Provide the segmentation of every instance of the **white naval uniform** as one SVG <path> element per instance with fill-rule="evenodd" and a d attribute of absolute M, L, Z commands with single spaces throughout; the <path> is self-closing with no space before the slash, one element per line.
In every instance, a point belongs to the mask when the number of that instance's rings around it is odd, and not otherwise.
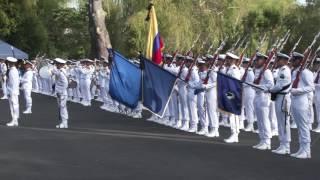
<path fill-rule="evenodd" d="M 223 112 L 219 112 L 219 114 L 222 120 L 221 123 L 221 125 L 226 127 L 230 127 L 229 120 L 229 114 Z M 225 74 L 226 74 L 226 68 L 227 67 L 223 66 L 218 68 L 218 72 Z"/>
<path fill-rule="evenodd" d="M 102 67 L 98 73 L 98 83 L 100 87 L 100 95 L 104 103 L 102 107 L 107 109 L 112 108 L 113 103 L 110 96 L 108 92 L 109 90 L 109 89 L 110 71 L 108 67 Z"/>
<path fill-rule="evenodd" d="M 195 67 L 192 67 L 190 79 L 189 79 L 187 87 L 187 98 L 189 114 L 190 122 L 189 126 L 190 124 L 189 132 L 196 132 L 199 120 L 197 112 L 197 97 L 194 93 L 194 92 L 197 87 L 199 80 L 198 68 L 194 66 Z"/>
<path fill-rule="evenodd" d="M 231 131 L 231 135 L 230 138 L 225 140 L 227 142 L 232 139 L 233 140 L 235 140 L 235 142 L 238 142 L 238 135 L 240 132 L 240 121 L 239 116 L 233 115 L 235 114 L 230 114 L 229 117 Z M 226 67 L 225 72 L 226 75 L 237 79 L 240 79 L 241 75 L 240 69 L 235 65 L 231 65 L 230 67 Z"/>
<path fill-rule="evenodd" d="M 19 86 L 20 82 L 19 73 L 16 67 L 14 66 L 9 68 L 9 72 L 7 82 L 7 93 L 9 101 L 10 108 L 12 119 L 12 123 L 17 126 L 18 125 L 19 111 L 19 98 L 18 100 L 19 92 Z"/>
<path fill-rule="evenodd" d="M 315 82 L 315 99 L 314 103 L 315 101 L 316 114 L 317 118 L 316 116 L 317 125 L 318 127 L 316 129 L 320 130 L 320 70 L 315 74 L 314 78 L 315 76 L 314 84 Z"/>
<path fill-rule="evenodd" d="M 184 81 L 180 80 L 179 79 L 177 84 L 178 90 L 178 95 L 179 103 L 180 107 L 179 112 L 182 122 L 181 130 L 188 130 L 189 128 L 189 123 L 190 119 L 188 107 L 187 94 L 187 85 Z M 188 69 L 185 65 L 182 69 L 180 76 L 181 79 L 185 79 L 187 75 L 188 71 Z"/>
<path fill-rule="evenodd" d="M 68 93 L 67 95 L 68 82 L 67 73 L 65 68 L 60 68 L 62 69 L 55 69 L 54 68 L 53 73 L 55 76 L 55 92 L 57 95 L 57 100 L 59 109 L 59 113 L 60 117 L 59 118 L 61 121 L 60 127 L 62 126 L 66 128 L 68 127 L 68 118 L 69 120 L 67 108 L 67 103 Z"/>
<path fill-rule="evenodd" d="M 21 85 L 24 95 L 24 96 L 26 103 L 26 111 L 23 113 L 31 113 L 32 105 L 32 99 L 31 95 L 33 83 L 33 79 L 34 73 L 32 70 L 33 69 L 27 69 L 21 79 Z"/>
<path fill-rule="evenodd" d="M 1 62 L 0 65 L 0 75 L 2 79 L 2 83 L 1 81 L 2 85 L 3 95 L 4 95 L 3 97 L 4 99 L 7 98 L 7 90 L 6 86 L 7 76 L 6 77 L 7 70 L 7 66 L 6 64 Z"/>
<path fill-rule="evenodd" d="M 33 71 L 32 69 L 33 73 L 32 86 L 32 91 L 37 93 L 38 91 L 39 93 L 39 85 L 38 78 L 39 74 L 38 76 L 38 71 L 37 67 L 33 64 Z"/>
<path fill-rule="evenodd" d="M 207 134 L 208 128 L 208 117 L 206 111 L 207 108 L 206 107 L 207 105 L 205 101 L 205 91 L 203 91 L 197 94 L 197 105 L 198 115 L 199 121 L 201 125 L 201 129 L 204 129 Z M 206 78 L 208 72 L 206 71 L 200 72 L 199 70 L 199 80 L 198 85 L 197 85 L 199 89 L 204 88 L 204 87 L 203 83 Z"/>
<path fill-rule="evenodd" d="M 77 66 L 73 68 L 72 69 L 71 74 L 74 79 L 77 83 L 76 89 L 75 87 L 73 90 L 73 101 L 78 103 L 80 102 L 80 98 L 82 98 L 80 90 L 80 74 L 79 67 Z"/>
<path fill-rule="evenodd" d="M 94 69 L 93 66 L 89 65 L 91 66 L 80 67 L 79 71 L 81 72 L 80 75 L 80 89 L 82 96 L 83 99 L 82 100 L 83 105 L 88 106 L 92 105 L 91 104 L 91 92 L 90 88 L 92 75 L 94 73 Z"/>
<path fill-rule="evenodd" d="M 272 136 L 277 135 L 278 133 L 278 125 L 277 120 L 276 111 L 275 107 L 276 109 L 275 103 L 274 101 L 270 101 L 269 112 L 269 119 L 271 124 L 271 128 Z M 278 74 L 279 70 L 278 69 L 274 69 L 272 72 L 272 73 L 274 80 L 277 79 Z"/>
<path fill-rule="evenodd" d="M 296 123 L 298 128 L 299 142 L 300 146 L 299 151 L 295 154 L 297 155 L 304 154 L 302 153 L 309 155 L 307 156 L 311 156 L 310 142 L 311 142 L 310 132 L 309 125 L 310 120 L 309 119 L 310 117 L 308 113 L 309 113 L 309 107 L 310 109 L 308 97 L 309 93 L 313 91 L 314 89 L 314 82 L 313 75 L 311 71 L 307 69 L 304 69 L 300 75 L 300 79 L 297 88 L 292 88 L 291 91 L 291 111 L 293 118 Z M 294 83 L 298 70 L 299 69 L 294 69 L 292 73 L 292 80 Z"/>
<path fill-rule="evenodd" d="M 291 134 L 289 117 L 291 101 L 289 91 L 290 91 L 291 77 L 291 71 L 289 67 L 285 65 L 285 66 L 279 68 L 275 79 L 275 83 L 274 87 L 269 91 L 273 93 L 278 93 L 274 102 L 277 119 L 278 129 L 278 133 L 280 144 L 279 148 L 275 151 L 277 151 L 281 154 L 286 154 L 290 153 L 290 150 Z"/>
<path fill-rule="evenodd" d="M 205 90 L 206 88 L 205 94 L 206 104 L 206 108 L 208 119 L 209 131 L 207 135 L 209 137 L 218 137 L 219 135 L 219 130 L 218 132 L 219 126 L 219 120 L 217 114 L 217 88 L 216 90 L 217 83 L 216 85 L 217 78 L 217 74 L 218 68 L 214 67 L 213 66 L 213 70 L 209 71 L 208 70 L 209 76 L 208 83 L 204 85 Z"/>
<path fill-rule="evenodd" d="M 268 69 L 266 69 L 263 74 L 260 82 L 257 86 L 263 89 L 263 90 L 255 88 L 256 93 L 254 101 L 254 105 L 257 117 L 257 121 L 259 132 L 260 143 L 256 146 L 258 147 L 263 146 L 267 146 L 267 150 L 271 148 L 271 139 L 272 135 L 271 130 L 271 124 L 269 118 L 270 101 L 271 101 L 270 97 L 270 93 L 266 92 L 268 91 L 272 88 L 274 84 L 274 80 L 272 74 L 272 72 Z M 255 79 L 259 78 L 260 72 L 264 69 L 262 68 L 258 69 L 254 70 L 255 75 Z"/>
<path fill-rule="evenodd" d="M 244 114 L 248 124 L 245 130 L 248 131 L 253 131 L 254 129 L 253 125 L 255 117 L 254 116 L 254 103 L 255 91 L 250 85 L 243 83 L 243 106 L 244 110 L 241 112 Z M 243 74 L 246 76 L 241 78 L 247 83 L 253 83 L 255 76 L 254 78 L 254 73 L 252 69 L 253 68 L 249 68 L 246 74 Z"/>
<path fill-rule="evenodd" d="M 70 66 L 66 66 L 65 68 L 67 77 L 68 79 L 68 83 L 69 81 L 69 80 L 73 79 L 71 71 L 72 71 L 72 68 Z M 67 87 L 69 88 L 67 88 L 68 100 L 71 101 L 73 96 L 73 92 L 72 88 Z"/>
<path fill-rule="evenodd" d="M 177 84 L 175 84 L 173 88 L 173 91 L 171 95 L 167 109 L 169 109 L 170 115 L 170 120 L 168 124 L 170 126 L 176 127 L 180 127 L 181 125 L 181 121 L 179 121 L 179 112 L 178 95 L 178 91 Z M 171 73 L 177 76 L 180 69 L 179 67 L 178 67 L 174 64 L 168 65 L 167 64 L 164 66 L 164 70 L 165 69 Z"/>

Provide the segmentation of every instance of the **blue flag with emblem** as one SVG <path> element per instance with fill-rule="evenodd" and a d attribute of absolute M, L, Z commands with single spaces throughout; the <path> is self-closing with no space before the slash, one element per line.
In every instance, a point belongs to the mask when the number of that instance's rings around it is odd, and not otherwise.
<path fill-rule="evenodd" d="M 151 61 L 144 58 L 143 71 L 142 96 L 142 101 L 144 106 L 149 110 L 158 116 L 163 117 L 166 108 L 170 99 L 174 86 L 176 82 L 177 78 L 176 76 L 167 71 L 155 64 Z"/>
<path fill-rule="evenodd" d="M 217 92 L 218 108 L 223 111 L 231 113 L 237 115 L 241 115 L 242 103 L 242 82 L 239 80 L 228 76 L 219 72 L 218 71 L 217 82 Z"/>
<path fill-rule="evenodd" d="M 132 63 L 125 58 L 119 53 L 114 51 L 113 56 L 113 61 L 111 69 L 110 81 L 109 86 L 109 93 L 112 98 L 121 103 L 131 108 L 136 108 L 140 99 L 141 93 L 141 69 L 136 65 Z"/>

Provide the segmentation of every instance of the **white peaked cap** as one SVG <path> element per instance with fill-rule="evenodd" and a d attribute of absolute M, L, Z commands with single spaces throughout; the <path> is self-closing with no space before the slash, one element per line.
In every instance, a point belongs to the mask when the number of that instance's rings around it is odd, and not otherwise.
<path fill-rule="evenodd" d="M 64 64 L 68 61 L 66 61 L 60 58 L 55 58 L 54 61 L 58 62 L 59 63 Z"/>
<path fill-rule="evenodd" d="M 228 56 L 234 59 L 238 59 L 240 58 L 236 55 L 232 53 L 228 52 L 227 51 L 226 56 Z"/>
<path fill-rule="evenodd" d="M 14 63 L 18 61 L 16 58 L 12 57 L 7 57 L 6 60 L 10 62 L 13 62 Z"/>

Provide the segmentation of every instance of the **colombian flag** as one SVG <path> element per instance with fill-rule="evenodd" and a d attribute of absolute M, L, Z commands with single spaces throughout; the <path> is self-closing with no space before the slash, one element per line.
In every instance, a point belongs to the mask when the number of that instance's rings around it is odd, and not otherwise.
<path fill-rule="evenodd" d="M 146 58 L 151 60 L 151 58 L 153 62 L 157 64 L 161 64 L 162 60 L 162 51 L 164 47 L 164 44 L 162 39 L 160 35 L 158 30 L 158 26 L 157 19 L 154 6 L 152 5 L 154 4 L 150 4 L 149 9 L 147 20 L 150 22 L 149 27 L 149 32 L 147 44 L 146 54 Z"/>

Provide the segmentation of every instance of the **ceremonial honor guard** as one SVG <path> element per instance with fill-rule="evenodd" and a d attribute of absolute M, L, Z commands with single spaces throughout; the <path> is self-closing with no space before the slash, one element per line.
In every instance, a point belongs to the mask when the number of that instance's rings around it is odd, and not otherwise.
<path fill-rule="evenodd" d="M 259 131 L 259 134 L 260 142 L 256 145 L 252 147 L 261 150 L 270 150 L 271 148 L 271 139 L 272 135 L 271 130 L 271 124 L 269 119 L 270 95 L 269 90 L 273 87 L 274 83 L 274 78 L 273 80 L 272 72 L 268 69 L 263 69 L 266 65 L 268 57 L 267 56 L 257 52 L 256 56 L 255 69 L 254 68 L 255 74 L 255 84 L 258 88 L 255 89 L 256 93 L 254 101 L 254 105 L 257 118 L 258 127 Z"/>
<path fill-rule="evenodd" d="M 228 76 L 238 79 L 240 79 L 241 74 L 239 69 L 236 65 L 236 64 L 239 59 L 240 58 L 236 55 L 232 53 L 228 52 L 226 55 L 225 62 L 226 67 L 225 74 Z M 227 139 L 223 140 L 227 143 L 235 143 L 239 142 L 238 137 L 238 136 L 240 132 L 240 121 L 239 117 L 233 114 L 229 114 L 229 118 L 231 131 L 231 136 Z"/>
<path fill-rule="evenodd" d="M 56 82 L 55 83 L 55 91 L 57 98 L 58 105 L 59 111 L 59 120 L 62 122 L 55 127 L 57 128 L 68 128 L 68 118 L 67 103 L 68 93 L 67 95 L 68 82 L 67 73 L 65 67 L 66 61 L 62 59 L 56 57 L 55 62 L 56 69 L 53 70 L 52 73 L 55 77 Z"/>
<path fill-rule="evenodd" d="M 108 60 L 103 60 L 102 62 L 102 66 L 99 71 L 98 74 L 99 83 L 100 95 L 103 101 L 103 105 L 99 108 L 106 110 L 109 110 L 113 108 L 112 105 L 112 101 L 109 95 L 108 96 L 109 87 L 110 71 L 108 67 L 109 64 Z"/>
<path fill-rule="evenodd" d="M 190 125 L 188 132 L 197 132 L 199 119 L 198 120 L 197 107 L 197 97 L 194 93 L 196 88 L 199 81 L 199 78 L 198 69 L 194 62 L 195 61 L 196 62 L 201 59 L 197 59 L 193 60 L 193 58 L 189 56 L 186 57 L 187 61 L 188 73 L 185 80 L 188 84 L 187 85 L 187 98 L 189 114 L 190 122 L 189 127 Z"/>
<path fill-rule="evenodd" d="M 187 131 L 189 128 L 190 117 L 188 108 L 187 91 L 187 85 L 184 81 L 180 80 L 178 80 L 178 88 L 179 92 L 178 100 L 179 98 L 181 117 L 182 121 L 181 130 Z M 181 79 L 185 79 L 188 73 L 188 69 L 185 63 L 187 61 L 185 57 L 181 55 L 177 55 L 177 62 L 179 66 L 180 69 L 178 75 Z"/>
<path fill-rule="evenodd" d="M 7 57 L 7 59 L 9 70 L 8 68 L 9 73 L 6 74 L 8 74 L 7 81 L 6 86 L 7 84 L 7 94 L 9 102 L 12 119 L 12 121 L 8 123 L 7 122 L 7 126 L 18 126 L 19 110 L 19 97 L 18 99 L 19 93 L 19 86 L 20 82 L 19 73 L 16 67 L 17 59 L 12 57 Z"/>
<path fill-rule="evenodd" d="M 39 77 L 38 73 L 37 64 L 36 60 L 31 60 L 32 66 L 33 75 L 32 86 L 32 90 L 33 92 L 38 93 L 39 91 L 39 86 L 38 75 Z"/>
<path fill-rule="evenodd" d="M 90 88 L 93 72 L 94 74 L 94 69 L 93 64 L 92 66 L 93 61 L 89 59 L 86 59 L 82 61 L 83 65 L 79 68 L 80 74 L 80 89 L 82 96 L 82 104 L 85 106 L 91 106 L 91 92 Z"/>
<path fill-rule="evenodd" d="M 244 110 L 243 112 L 247 121 L 247 125 L 244 130 L 247 132 L 254 132 L 254 125 L 253 127 L 254 119 L 254 103 L 255 91 L 250 85 L 243 83 L 243 106 Z M 244 82 L 253 84 L 254 78 L 254 73 L 251 67 L 247 67 L 249 66 L 249 60 L 248 58 L 244 58 L 242 66 L 244 66 L 242 67 L 248 70 L 243 74 L 242 79 Z"/>
<path fill-rule="evenodd" d="M 291 113 L 296 124 L 298 129 L 299 141 L 300 146 L 298 152 L 290 155 L 293 157 L 300 158 L 302 159 L 311 158 L 311 154 L 310 143 L 311 141 L 309 123 L 309 107 L 310 109 L 309 103 L 308 94 L 314 90 L 314 81 L 312 72 L 309 70 L 300 68 L 302 62 L 304 58 L 304 55 L 296 52 L 293 52 L 292 59 L 291 63 L 293 67 L 292 74 L 292 80 L 291 99 Z"/>
<path fill-rule="evenodd" d="M 199 121 L 201 125 L 201 127 L 200 131 L 197 132 L 197 134 L 202 135 L 208 134 L 208 118 L 206 110 L 206 106 L 207 106 L 205 99 L 205 87 L 203 83 L 205 81 L 208 71 L 207 73 L 208 69 L 206 62 L 202 59 L 198 59 L 199 73 L 199 81 L 197 86 L 198 86 L 195 91 L 195 93 L 197 96 L 197 106 Z"/>
<path fill-rule="evenodd" d="M 289 93 L 291 85 L 291 73 L 290 68 L 286 65 L 288 64 L 289 56 L 282 53 L 278 53 L 276 63 L 278 70 L 278 72 L 275 79 L 275 83 L 274 87 L 270 89 L 271 95 L 271 100 L 275 102 L 275 109 L 278 127 L 278 133 L 279 137 L 280 145 L 277 149 L 272 151 L 272 152 L 283 155 L 290 154 L 290 144 L 291 140 L 290 125 L 289 117 L 290 109 L 291 102 Z"/>
<path fill-rule="evenodd" d="M 276 109 L 275 103 L 274 101 L 270 101 L 269 110 L 269 117 L 271 128 L 271 132 L 272 136 L 278 136 L 278 125 L 277 120 L 276 111 L 275 107 Z M 272 67 L 270 68 L 272 70 L 273 79 L 274 77 L 274 83 L 276 79 L 277 79 L 279 70 L 280 69 L 274 68 L 273 69 L 271 68 L 276 66 L 272 65 Z M 274 63 L 276 63 L 275 60 L 276 56 L 274 56 Z"/>
<path fill-rule="evenodd" d="M 32 112 L 32 99 L 31 94 L 32 90 L 33 78 L 34 74 L 33 69 L 32 70 L 33 65 L 30 61 L 26 61 L 24 65 L 25 72 L 24 73 L 21 79 L 21 87 L 23 91 L 26 104 L 26 108 L 25 111 L 22 112 L 25 114 L 31 114 Z"/>
<path fill-rule="evenodd" d="M 315 100 L 316 114 L 317 128 L 312 131 L 316 132 L 320 132 L 320 58 L 316 58 L 315 64 L 316 64 L 315 66 L 317 70 L 315 76 L 315 81 L 314 79 L 315 87 Z"/>
<path fill-rule="evenodd" d="M 206 132 L 205 136 L 210 137 L 219 137 L 219 120 L 217 114 L 217 91 L 216 87 L 217 75 L 218 68 L 217 67 L 213 65 L 211 69 L 207 70 L 208 82 L 204 82 L 203 87 L 205 90 L 205 103 L 206 103 L 205 107 L 206 113 L 207 111 L 206 116 L 208 116 L 208 124 L 209 128 L 207 134 Z M 209 61 L 213 61 L 213 56 L 208 54 L 207 59 L 208 57 L 208 63 L 212 63 Z"/>
<path fill-rule="evenodd" d="M 2 99 L 7 99 L 7 91 L 6 84 L 7 78 L 6 74 L 8 69 L 7 70 L 7 66 L 5 62 L 5 59 L 0 58 L 0 77 L 2 88 L 3 95 L 4 96 L 0 97 Z"/>

